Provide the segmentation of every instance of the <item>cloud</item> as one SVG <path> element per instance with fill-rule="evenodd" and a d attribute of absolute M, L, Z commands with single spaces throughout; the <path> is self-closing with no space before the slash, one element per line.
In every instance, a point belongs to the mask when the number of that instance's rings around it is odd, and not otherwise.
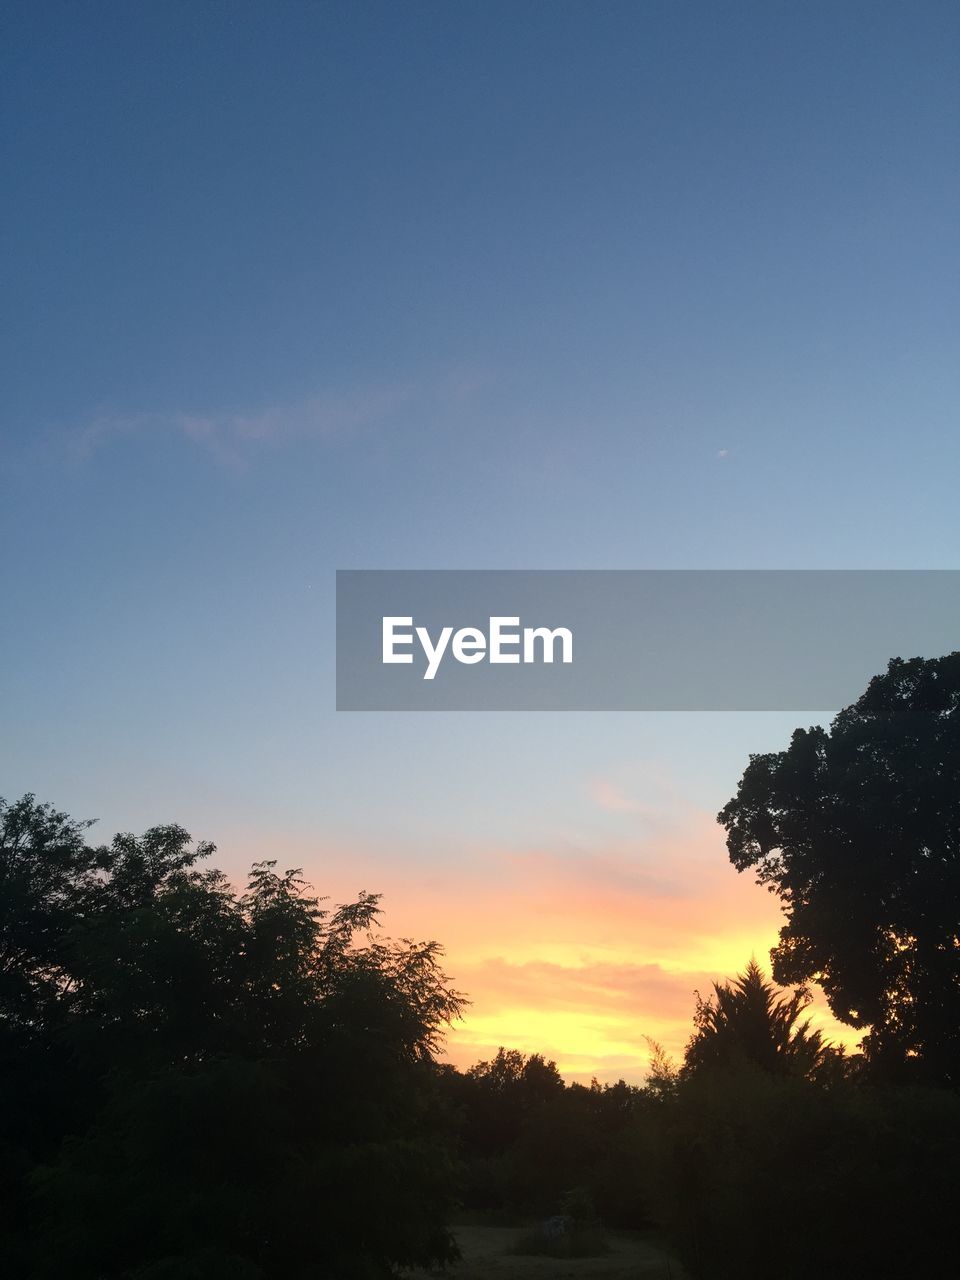
<path fill-rule="evenodd" d="M 449 1037 L 448 1057 L 461 1068 L 492 1054 L 500 1044 L 526 1052 L 542 1052 L 555 1059 L 567 1079 L 594 1077 L 609 1081 L 625 1076 L 638 1083 L 646 1074 L 649 1054 L 648 1037 L 664 1043 L 670 1052 L 679 1055 L 689 1034 L 695 989 L 709 989 L 710 975 L 704 971 L 671 973 L 655 963 L 615 964 L 598 961 L 579 964 L 554 964 L 537 961 L 517 964 L 498 956 L 458 972 L 462 984 L 476 993 L 464 1024 Z"/>
<path fill-rule="evenodd" d="M 589 793 L 592 800 L 601 808 L 610 812 L 621 813 L 635 813 L 639 807 L 639 803 L 628 796 L 613 782 L 605 779 L 595 779 L 589 783 Z"/>
<path fill-rule="evenodd" d="M 494 957 L 462 969 L 460 981 L 480 993 L 475 1002 L 492 1015 L 515 1007 L 536 1005 L 540 1010 L 623 1016 L 641 1020 L 644 1014 L 657 1020 L 674 1017 L 680 1003 L 692 1010 L 694 990 L 709 986 L 713 976 L 706 970 L 672 972 L 655 963 L 613 963 L 595 960 L 577 964 L 560 964 L 538 961 L 515 964 L 502 957 Z M 638 1029 L 635 1034 L 642 1040 L 644 1032 Z"/>
<path fill-rule="evenodd" d="M 414 387 L 406 385 L 339 395 L 317 395 L 298 403 L 270 406 L 249 415 L 229 412 L 208 414 L 189 412 L 122 414 L 101 414 L 75 432 L 69 440 L 73 453 L 86 458 L 117 439 L 141 436 L 172 436 L 186 440 L 230 468 L 243 468 L 257 449 L 297 439 L 344 439 L 383 421 L 414 398 Z"/>
<path fill-rule="evenodd" d="M 686 805 L 680 785 L 659 762 L 648 760 L 635 760 L 619 765 L 607 775 L 590 779 L 587 784 L 587 794 L 594 805 L 608 813 L 641 815 L 648 819 L 667 818 Z"/>
<path fill-rule="evenodd" d="M 713 983 L 741 969 L 746 958 L 729 971 L 715 967 L 671 970 L 656 963 L 612 963 L 587 960 L 582 963 L 555 964 L 538 961 L 516 964 L 500 956 L 458 969 L 458 981 L 475 996 L 464 1023 L 450 1035 L 446 1056 L 462 1069 L 491 1056 L 501 1044 L 528 1053 L 540 1052 L 555 1059 L 565 1078 L 610 1081 L 623 1077 L 637 1084 L 648 1074 L 650 1040 L 656 1041 L 679 1062 L 692 1030 L 696 993 L 710 994 Z M 858 1035 L 836 1024 L 821 995 L 809 1013 L 828 1038 L 852 1047 Z"/>
<path fill-rule="evenodd" d="M 250 861 L 266 848 L 284 864 L 302 866 L 319 891 L 347 901 L 362 885 L 383 892 L 383 927 L 393 935 L 438 939 L 445 948 L 445 969 L 473 1003 L 448 1039 L 447 1057 L 461 1068 L 493 1055 L 500 1044 L 553 1057 L 567 1079 L 644 1080 L 648 1069 L 648 1035 L 679 1057 L 691 1032 L 695 989 L 707 995 L 713 981 L 735 975 L 754 954 L 764 965 L 783 919 L 776 899 L 729 865 L 722 832 L 711 815 L 688 809 L 645 838 L 613 839 L 596 832 L 590 840 L 516 845 L 455 841 L 442 865 L 404 845 L 391 848 L 290 835 L 267 837 L 239 831 L 223 845 L 237 853 L 246 843 Z M 845 1034 L 827 1015 L 821 999 L 814 1015 L 832 1039 Z"/>

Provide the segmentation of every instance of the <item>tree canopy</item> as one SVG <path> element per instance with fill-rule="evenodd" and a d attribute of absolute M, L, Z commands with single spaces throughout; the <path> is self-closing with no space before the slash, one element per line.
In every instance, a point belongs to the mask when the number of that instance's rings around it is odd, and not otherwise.
<path fill-rule="evenodd" d="M 87 827 L 29 796 L 0 810 L 0 1138 L 3 1148 L 3 1248 L 24 1276 L 129 1277 L 369 1278 L 392 1275 L 396 1267 L 444 1261 L 452 1249 L 444 1221 L 452 1192 L 448 1159 L 426 1101 L 438 1037 L 464 1004 L 442 972 L 437 943 L 394 942 L 375 932 L 380 909 L 373 893 L 332 909 L 313 896 L 298 870 L 278 871 L 272 859 L 254 864 L 245 893 L 237 894 L 219 871 L 199 865 L 214 851 L 178 826 L 162 826 L 94 848 L 86 842 Z"/>
<path fill-rule="evenodd" d="M 780 896 L 787 918 L 772 956 L 775 979 L 784 985 L 813 980 L 820 982 L 836 1015 L 853 1027 L 868 1028 L 863 1051 L 876 1070 L 901 1073 L 911 1064 L 929 1079 L 960 1083 L 960 652 L 940 659 L 891 660 L 887 672 L 874 678 L 858 701 L 838 714 L 829 728 L 796 729 L 786 751 L 751 756 L 736 795 L 720 813 L 732 862 L 740 870 L 755 868 L 759 880 Z"/>

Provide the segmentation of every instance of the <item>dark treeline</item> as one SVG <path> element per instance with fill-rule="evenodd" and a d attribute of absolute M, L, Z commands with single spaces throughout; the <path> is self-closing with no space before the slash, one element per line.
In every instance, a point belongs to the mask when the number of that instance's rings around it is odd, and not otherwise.
<path fill-rule="evenodd" d="M 692 1000 L 692 1031 L 681 1063 L 656 1051 L 646 1085 L 565 1085 L 552 1062 L 505 1049 L 464 1074 L 435 1060 L 441 1034 L 465 1004 L 442 971 L 436 943 L 393 942 L 379 934 L 376 896 L 328 909 L 296 872 L 256 863 L 241 894 L 205 862 L 212 850 L 173 825 L 93 846 L 85 826 L 30 797 L 0 808 L 0 1259 L 5 1275 L 93 1280 L 383 1280 L 413 1266 L 442 1266 L 456 1256 L 449 1225 L 458 1210 L 509 1222 L 561 1217 L 575 1229 L 636 1228 L 662 1231 L 696 1280 L 943 1276 L 956 1271 L 954 1211 L 960 1169 L 960 654 L 934 661 L 894 662 L 830 728 L 796 731 L 787 751 L 752 757 L 736 796 L 720 814 L 732 860 L 777 893 L 786 914 L 770 981 L 756 964 Z M 820 983 L 836 1015 L 862 1033 L 861 1052 L 849 1055 L 826 1043 L 807 1021 L 810 981 Z"/>
<path fill-rule="evenodd" d="M 87 845 L 83 826 L 28 796 L 0 811 L 0 1075 L 3 1274 L 28 1277 L 275 1278 L 387 1276 L 397 1265 L 443 1261 L 452 1255 L 447 1225 L 456 1190 L 450 1143 L 435 1096 L 433 1056 L 440 1030 L 463 1003 L 439 970 L 436 944 L 394 943 L 369 934 L 379 909 L 370 894 L 329 912 L 310 894 L 297 872 L 278 873 L 271 861 L 255 865 L 245 894 L 236 895 L 219 872 L 197 865 L 210 851 L 173 825 L 98 847 Z"/>
<path fill-rule="evenodd" d="M 823 1043 L 803 1021 L 804 993 L 780 993 L 753 964 L 699 1004 L 683 1063 L 675 1065 L 657 1052 L 647 1085 L 563 1085 L 552 1063 L 506 1051 L 464 1075 L 447 1070 L 443 1089 L 457 1101 L 462 1202 L 504 1220 L 557 1213 L 574 1201 L 606 1226 L 657 1230 L 666 1236 L 692 1276 L 710 1280 L 776 1280 L 954 1274 L 956 1186 L 960 1185 L 960 1096 L 950 1087 L 877 1081 L 862 1056 L 849 1057 Z"/>

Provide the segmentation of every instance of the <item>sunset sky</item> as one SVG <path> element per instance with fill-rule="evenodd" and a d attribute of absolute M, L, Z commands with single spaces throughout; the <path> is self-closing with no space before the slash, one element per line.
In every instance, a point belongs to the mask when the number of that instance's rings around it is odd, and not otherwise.
<path fill-rule="evenodd" d="M 776 901 L 729 865 L 715 812 L 733 794 L 750 752 L 780 749 L 804 714 L 338 714 L 334 709 L 334 570 L 341 568 L 957 568 L 958 218 L 960 211 L 960 9 L 954 3 L 345 3 L 55 3 L 6 5 L 0 42 L 4 371 L 0 383 L 0 795 L 34 793 L 111 834 L 173 820 L 219 845 L 218 861 L 239 881 L 254 858 L 299 866 L 332 899 L 382 890 L 386 930 L 440 939 L 454 983 L 474 1001 L 449 1050 L 462 1066 L 505 1045 L 549 1054 L 569 1078 L 642 1079 L 650 1035 L 678 1054 L 689 1032 L 695 991 L 767 954 L 781 919 Z"/>

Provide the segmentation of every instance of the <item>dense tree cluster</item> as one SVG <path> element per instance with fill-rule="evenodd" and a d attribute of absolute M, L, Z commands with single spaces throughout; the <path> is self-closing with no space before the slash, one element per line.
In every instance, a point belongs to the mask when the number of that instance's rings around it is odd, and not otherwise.
<path fill-rule="evenodd" d="M 443 1261 L 452 1250 L 445 1222 L 454 1183 L 432 1100 L 432 1057 L 440 1030 L 462 1007 L 440 969 L 437 944 L 393 943 L 369 934 L 379 913 L 375 895 L 329 911 L 310 893 L 297 871 L 278 872 L 271 861 L 254 866 L 246 894 L 236 895 L 219 872 L 197 865 L 213 851 L 176 826 L 156 827 L 139 838 L 121 834 L 108 846 L 89 846 L 83 825 L 28 797 L 0 809 L 0 1083 L 3 1158 L 3 1254 L 15 1275 L 99 1277 L 336 1277 L 386 1277 L 396 1265 Z"/>
<path fill-rule="evenodd" d="M 696 1000 L 693 1032 L 680 1065 L 654 1047 L 654 1068 L 645 1087 L 563 1085 L 551 1062 L 505 1049 L 465 1074 L 445 1072 L 445 1088 L 454 1099 L 461 1168 L 460 1197 L 467 1206 L 518 1223 L 523 1216 L 556 1213 L 576 1195 L 608 1225 L 663 1230 L 694 1280 L 808 1280 L 849 1280 L 850 1275 L 895 1280 L 906 1274 L 941 1273 L 954 1251 L 953 1201 L 960 1174 L 960 1098 L 953 1089 L 877 1084 L 862 1057 L 848 1058 L 828 1044 L 804 1016 L 809 994 L 777 989 L 753 961 L 734 981 L 717 983 L 710 997 Z"/>
<path fill-rule="evenodd" d="M 838 1077 L 826 1082 L 743 1064 L 736 1068 L 715 1066 L 682 1075 L 673 1092 L 665 1096 L 642 1134 L 644 1179 L 650 1215 L 663 1228 L 694 1280 L 848 1280 L 852 1277 L 894 1280 L 910 1275 L 949 1275 L 956 1271 L 955 1200 L 960 1171 L 960 1098 L 952 1089 L 873 1085 L 862 1079 Z"/>
<path fill-rule="evenodd" d="M 648 1224 L 637 1132 L 650 1103 L 647 1090 L 621 1082 L 612 1085 L 564 1083 L 553 1061 L 501 1047 L 493 1060 L 480 1063 L 465 1073 L 445 1070 L 441 1081 L 457 1139 L 460 1170 L 459 1197 L 469 1209 L 487 1211 L 503 1219 L 554 1214 L 573 1193 L 582 1193 L 609 1226 L 638 1227 Z"/>

